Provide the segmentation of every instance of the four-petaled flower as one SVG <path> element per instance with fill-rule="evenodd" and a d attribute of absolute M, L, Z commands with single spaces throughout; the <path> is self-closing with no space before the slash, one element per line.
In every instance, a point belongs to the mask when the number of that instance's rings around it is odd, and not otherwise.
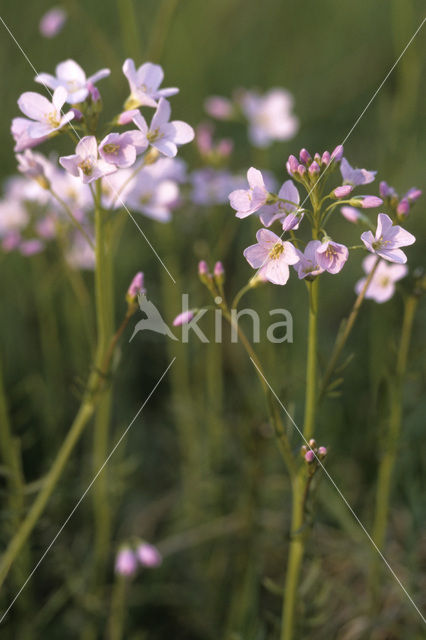
<path fill-rule="evenodd" d="M 256 92 L 248 91 L 242 95 L 241 106 L 243 111 L 249 122 L 249 138 L 253 145 L 257 147 L 266 147 L 274 140 L 288 140 L 294 136 L 298 130 L 299 124 L 297 117 L 292 113 L 293 103 L 293 97 L 289 92 L 283 89 L 277 88 L 271 90 L 264 95 L 260 95 Z"/>
<path fill-rule="evenodd" d="M 345 245 L 335 242 L 330 239 L 327 239 L 322 241 L 320 245 L 316 250 L 318 264 L 320 268 L 333 274 L 340 272 L 348 258 L 349 253 L 348 249 Z"/>
<path fill-rule="evenodd" d="M 379 303 L 383 303 L 389 300 L 393 295 L 395 291 L 395 283 L 407 275 L 409 269 L 403 264 L 395 264 L 389 265 L 386 261 L 380 260 L 365 294 L 366 298 L 372 299 Z M 375 255 L 369 255 L 364 259 L 362 264 L 364 272 L 368 275 L 375 266 L 377 259 Z M 356 283 L 355 290 L 358 295 L 365 287 L 366 278 L 362 278 Z"/>
<path fill-rule="evenodd" d="M 55 91 L 59 86 L 65 89 L 65 101 L 71 104 L 83 102 L 87 97 L 89 93 L 89 86 L 94 84 L 101 79 L 110 75 L 110 70 L 106 68 L 100 70 L 88 78 L 79 64 L 73 60 L 70 59 L 58 64 L 55 69 L 56 76 L 46 73 L 40 73 L 35 77 L 35 81 L 40 83 L 49 88 Z"/>
<path fill-rule="evenodd" d="M 261 172 L 252 166 L 247 173 L 247 177 L 250 189 L 246 190 L 240 189 L 234 191 L 229 194 L 229 200 L 232 208 L 237 211 L 236 218 L 244 218 L 257 211 L 266 204 L 270 194 L 266 188 L 264 180 Z"/>
<path fill-rule="evenodd" d="M 317 249 L 321 246 L 321 242 L 317 239 L 312 241 L 308 242 L 303 253 L 301 251 L 297 250 L 300 259 L 299 262 L 294 265 L 294 267 L 298 274 L 299 279 L 312 278 L 318 275 L 325 270 L 319 266 L 319 262 L 317 254 Z"/>
<path fill-rule="evenodd" d="M 26 92 L 22 94 L 18 100 L 18 105 L 21 111 L 29 118 L 26 133 L 30 138 L 42 138 L 60 129 L 73 119 L 75 115 L 72 110 L 62 115 L 62 108 L 66 100 L 66 91 L 63 87 L 59 87 L 53 92 L 52 103 L 46 97 L 34 92 Z"/>
<path fill-rule="evenodd" d="M 122 134 L 114 133 L 108 134 L 101 142 L 99 146 L 99 155 L 107 162 L 121 168 L 126 168 L 133 165 L 139 152 L 145 150 L 147 146 L 144 142 L 142 134 L 138 131 L 132 132 L 129 131 Z M 140 145 L 138 145 L 138 136 L 140 139 Z"/>
<path fill-rule="evenodd" d="M 89 183 L 102 177 L 110 174 L 116 171 L 117 167 L 99 158 L 97 142 L 95 136 L 84 136 L 77 145 L 75 154 L 61 157 L 59 161 L 66 171 L 75 176 L 80 177 L 83 183 Z"/>
<path fill-rule="evenodd" d="M 167 88 L 159 89 L 164 77 L 164 73 L 161 66 L 148 62 L 136 69 L 134 61 L 130 58 L 125 60 L 123 67 L 123 72 L 127 79 L 130 87 L 130 96 L 126 103 L 125 108 L 130 109 L 141 106 L 157 107 L 159 99 L 173 96 L 179 92 L 179 88 Z"/>
<path fill-rule="evenodd" d="M 286 180 L 278 192 L 278 201 L 270 205 L 265 205 L 260 212 L 260 221 L 267 227 L 277 220 L 281 222 L 283 230 L 287 231 L 298 228 L 300 222 L 303 217 L 303 212 L 298 209 L 298 205 L 300 201 L 299 193 L 292 180 Z"/>
<path fill-rule="evenodd" d="M 349 184 L 353 186 L 357 186 L 361 185 L 368 184 L 374 181 L 377 171 L 371 171 L 364 169 L 352 168 L 346 158 L 342 158 L 340 166 L 340 170 L 345 184 Z"/>
<path fill-rule="evenodd" d="M 300 259 L 296 249 L 290 242 L 281 240 L 276 234 L 269 230 L 261 228 L 256 235 L 258 243 L 250 246 L 244 250 L 244 256 L 251 266 L 256 269 L 260 269 L 262 276 L 272 283 L 280 285 L 285 285 L 289 277 L 289 265 L 295 265 Z"/>
<path fill-rule="evenodd" d="M 398 263 L 405 263 L 408 259 L 400 247 L 408 246 L 414 243 L 416 239 L 412 234 L 397 225 L 393 225 L 391 218 L 385 213 L 378 214 L 377 226 L 375 235 L 370 231 L 365 232 L 361 235 L 361 239 L 369 251 L 378 255 L 388 261 Z"/>
<path fill-rule="evenodd" d="M 144 117 L 139 113 L 133 117 L 133 122 L 143 134 L 144 138 L 149 144 L 168 157 L 174 157 L 177 153 L 177 146 L 191 142 L 195 135 L 192 127 L 186 123 L 181 121 L 175 121 L 169 122 L 171 113 L 170 103 L 161 97 L 159 103 L 149 128 Z"/>

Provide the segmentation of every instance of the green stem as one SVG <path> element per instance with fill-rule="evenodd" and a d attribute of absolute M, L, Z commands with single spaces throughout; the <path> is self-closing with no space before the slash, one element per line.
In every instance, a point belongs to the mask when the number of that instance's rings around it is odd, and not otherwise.
<path fill-rule="evenodd" d="M 387 432 L 383 443 L 384 453 L 379 464 L 374 521 L 372 537 L 378 548 L 382 550 L 384 546 L 387 526 L 393 470 L 395 465 L 401 428 L 403 403 L 403 384 L 406 371 L 408 354 L 414 318 L 419 298 L 410 295 L 405 301 L 403 322 L 398 352 L 394 384 L 391 389 L 390 412 Z M 373 601 L 376 601 L 380 566 L 380 558 L 375 554 L 372 566 L 371 581 L 370 585 Z"/>
<path fill-rule="evenodd" d="M 123 636 L 126 607 L 126 594 L 128 581 L 124 576 L 117 575 L 113 588 L 111 602 L 111 611 L 108 626 L 109 627 L 108 640 L 122 640 Z"/>
<path fill-rule="evenodd" d="M 102 186 L 99 179 L 96 184 L 95 203 L 96 264 L 95 273 L 95 290 L 97 329 L 97 350 L 95 362 L 96 369 L 105 375 L 109 374 L 104 368 L 113 338 L 114 315 L 113 310 L 113 293 L 112 252 L 109 224 L 110 218 L 102 208 L 101 203 Z M 94 581 L 102 584 L 102 578 L 109 551 L 111 524 L 111 514 L 108 493 L 108 474 L 104 471 L 99 477 L 93 491 L 93 503 L 95 524 L 94 541 Z M 94 427 L 93 456 L 93 473 L 96 474 L 104 462 L 109 452 L 109 433 L 112 395 L 109 380 L 102 393 L 96 412 Z"/>
<path fill-rule="evenodd" d="M 302 466 L 292 481 L 292 515 L 290 544 L 284 594 L 281 634 L 281 640 L 292 640 L 294 633 L 299 581 L 303 558 L 306 538 L 306 534 L 303 529 L 304 513 L 304 508 L 306 500 L 305 491 L 305 468 Z M 309 284 L 309 306 L 308 339 L 306 378 L 305 413 L 303 434 L 306 441 L 313 437 L 317 402 L 317 346 L 319 279 L 317 278 Z"/>
<path fill-rule="evenodd" d="M 133 4 L 133 0 L 117 0 L 117 6 L 119 15 L 123 45 L 125 50 L 125 55 L 133 58 L 138 66 L 142 57 L 141 46 L 140 44 L 141 40 L 138 31 L 138 25 Z"/>
<path fill-rule="evenodd" d="M 354 305 L 348 318 L 344 325 L 343 329 L 337 336 L 328 365 L 322 379 L 319 394 L 319 399 L 321 400 L 327 391 L 328 385 L 333 374 L 337 363 L 340 357 L 342 351 L 350 334 L 354 324 L 368 288 L 379 264 L 379 258 L 377 258 L 374 266 L 368 276 L 362 289 L 356 299 Z"/>

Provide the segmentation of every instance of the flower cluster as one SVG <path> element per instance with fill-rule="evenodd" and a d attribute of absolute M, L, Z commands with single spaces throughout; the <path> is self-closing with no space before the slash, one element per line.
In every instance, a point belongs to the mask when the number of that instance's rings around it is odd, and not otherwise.
<path fill-rule="evenodd" d="M 310 439 L 308 446 L 304 444 L 301 448 L 301 454 L 305 461 L 308 465 L 312 465 L 317 463 L 325 458 L 328 452 L 326 447 L 322 446 L 317 447 L 316 439 Z"/>
<path fill-rule="evenodd" d="M 363 224 L 369 229 L 361 234 L 362 246 L 374 255 L 372 260 L 364 262 L 364 269 L 374 269 L 366 296 L 382 302 L 392 296 L 395 282 L 406 274 L 404 270 L 391 268 L 384 264 L 378 264 L 378 259 L 401 264 L 406 262 L 406 257 L 401 248 L 416 242 L 413 235 L 394 223 L 401 214 L 401 202 L 412 202 L 420 196 L 419 190 L 413 188 L 398 202 L 393 201 L 393 218 L 383 212 L 378 214 L 376 228 L 360 209 L 376 208 L 385 204 L 383 198 L 390 200 L 397 197 L 381 184 L 380 192 L 382 197 L 352 193 L 358 187 L 370 184 L 375 180 L 376 172 L 352 167 L 344 156 L 344 148 L 340 145 L 331 152 L 316 153 L 312 156 L 305 148 L 301 150 L 298 158 L 291 154 L 286 164 L 287 171 L 292 179 L 284 181 L 277 193 L 271 192 L 266 185 L 264 177 L 259 170 L 252 167 L 247 172 L 248 188 L 231 191 L 229 198 L 231 206 L 236 212 L 236 217 L 241 219 L 256 214 L 263 226 L 256 234 L 257 243 L 245 248 L 244 255 L 249 264 L 265 279 L 274 284 L 285 285 L 289 278 L 292 265 L 300 279 L 312 280 L 325 272 L 336 274 L 341 271 L 349 257 L 349 247 L 330 237 L 327 226 L 335 209 L 343 203 L 342 211 L 348 220 Z M 309 221 L 311 229 L 311 240 L 295 233 L 305 218 Z M 329 187 L 328 183 L 339 170 L 340 174 L 339 184 Z M 270 227 L 277 222 L 282 230 L 280 235 L 265 227 Z M 302 202 L 296 183 L 302 186 L 307 194 Z"/>
<path fill-rule="evenodd" d="M 169 221 L 172 211 L 180 202 L 179 185 L 186 180 L 185 166 L 181 160 L 175 159 L 179 146 L 190 142 L 194 136 L 193 128 L 181 121 L 171 119 L 171 108 L 167 98 L 177 93 L 178 89 L 162 89 L 163 71 L 159 65 L 146 63 L 137 69 L 130 58 L 123 64 L 123 72 L 129 82 L 130 94 L 122 113 L 112 120 L 119 130 L 113 132 L 108 125 L 102 136 L 97 134 L 102 102 L 96 83 L 110 75 L 109 69 L 102 69 L 89 77 L 75 60 L 67 60 L 56 65 L 55 74 L 39 73 L 34 80 L 50 91 L 50 99 L 34 91 L 24 92 L 17 102 L 24 117 L 14 118 L 11 127 L 20 176 L 6 182 L 4 198 L 0 203 L 0 242 L 5 251 L 16 249 L 26 256 L 40 251 L 60 233 L 67 245 L 66 256 L 73 266 L 85 268 L 93 266 L 93 221 L 90 214 L 93 209 L 93 184 L 101 179 L 102 206 L 112 211 L 123 206 L 163 222 Z M 64 132 L 77 141 L 74 152 L 69 155 L 48 158 L 31 149 Z M 149 124 L 139 107 L 155 109 Z"/>

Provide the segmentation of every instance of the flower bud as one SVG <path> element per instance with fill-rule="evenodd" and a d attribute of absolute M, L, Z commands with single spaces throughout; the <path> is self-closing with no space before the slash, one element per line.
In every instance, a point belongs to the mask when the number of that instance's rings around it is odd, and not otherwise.
<path fill-rule="evenodd" d="M 309 169 L 309 173 L 312 175 L 316 175 L 320 173 L 320 168 L 319 164 L 315 161 L 310 165 Z"/>
<path fill-rule="evenodd" d="M 299 154 L 299 157 L 300 163 L 307 164 L 311 161 L 311 156 L 308 151 L 304 148 L 302 148 Z"/>
<path fill-rule="evenodd" d="M 216 284 L 223 284 L 225 277 L 225 271 L 222 262 L 219 261 L 215 263 L 213 274 L 216 282 L 218 283 Z"/>
<path fill-rule="evenodd" d="M 318 457 L 321 459 L 325 458 L 325 457 L 327 454 L 327 448 L 323 446 L 320 446 L 318 449 Z"/>
<path fill-rule="evenodd" d="M 311 448 L 315 448 L 316 446 L 316 440 L 312 438 L 309 441 L 309 445 Z"/>
<path fill-rule="evenodd" d="M 117 574 L 124 576 L 129 577 L 133 576 L 136 572 L 137 568 L 137 560 L 135 555 L 132 550 L 128 547 L 124 547 L 120 549 L 117 555 L 115 565 L 115 570 Z"/>
<path fill-rule="evenodd" d="M 330 161 L 330 153 L 327 151 L 325 151 L 322 156 L 321 160 L 321 164 L 326 165 L 328 165 Z"/>
<path fill-rule="evenodd" d="M 398 203 L 397 210 L 397 214 L 401 216 L 406 216 L 409 212 L 410 208 L 410 204 L 408 200 L 404 198 Z"/>
<path fill-rule="evenodd" d="M 338 145 L 333 151 L 331 155 L 331 160 L 335 161 L 333 162 L 338 162 L 342 159 L 344 150 L 343 145 Z"/>
<path fill-rule="evenodd" d="M 362 198 L 361 203 L 361 207 L 364 208 L 375 208 L 383 204 L 383 200 L 381 198 L 374 196 L 366 196 Z"/>
<path fill-rule="evenodd" d="M 124 125 L 131 124 L 135 115 L 139 114 L 139 110 L 137 109 L 129 109 L 131 110 L 126 110 L 119 115 L 117 119 L 117 123 L 120 125 Z"/>
<path fill-rule="evenodd" d="M 304 457 L 306 462 L 309 464 L 313 462 L 315 458 L 315 454 L 313 450 L 308 450 L 305 455 Z"/>
<path fill-rule="evenodd" d="M 192 320 L 196 313 L 196 310 L 189 310 L 183 312 L 176 317 L 173 321 L 173 326 L 180 326 L 184 324 L 187 324 Z"/>
<path fill-rule="evenodd" d="M 233 115 L 234 109 L 231 101 L 226 98 L 219 96 L 212 96 L 207 98 L 204 104 L 204 108 L 209 115 L 219 120 L 226 120 L 230 119 Z"/>
<path fill-rule="evenodd" d="M 138 272 L 134 277 L 131 282 L 127 291 L 126 296 L 126 300 L 128 304 L 132 304 L 136 303 L 138 295 L 146 292 L 144 285 L 144 275 L 142 272 Z"/>
<path fill-rule="evenodd" d="M 321 162 L 321 157 L 319 153 L 315 153 L 314 157 L 314 161 L 318 163 L 320 166 Z"/>
<path fill-rule="evenodd" d="M 160 566 L 162 562 L 162 557 L 158 549 L 154 546 L 144 542 L 137 547 L 136 552 L 137 557 L 139 561 L 142 566 L 150 568 L 154 568 Z"/>
<path fill-rule="evenodd" d="M 302 177 L 306 172 L 306 167 L 301 164 L 299 164 L 297 170 L 298 174 Z"/>
<path fill-rule="evenodd" d="M 289 174 L 293 174 L 293 173 L 297 172 L 299 164 L 298 160 L 297 159 L 294 155 L 290 155 L 286 164 L 286 167 Z"/>
<path fill-rule="evenodd" d="M 352 191 L 354 186 L 350 185 L 342 185 L 334 189 L 333 194 L 335 198 L 340 198 L 348 196 Z"/>

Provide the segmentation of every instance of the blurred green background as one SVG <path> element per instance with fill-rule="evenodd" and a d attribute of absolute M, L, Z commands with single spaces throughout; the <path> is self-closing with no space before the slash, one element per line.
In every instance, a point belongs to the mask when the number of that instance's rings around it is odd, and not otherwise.
<path fill-rule="evenodd" d="M 177 363 L 107 467 L 115 515 L 115 546 L 136 534 L 158 544 L 166 557 L 161 570 L 143 573 L 130 584 L 125 639 L 276 639 L 281 598 L 267 589 L 266 578 L 283 584 L 289 522 L 289 486 L 267 425 L 264 401 L 253 368 L 239 345 L 170 345 L 160 336 L 139 334 L 130 345 L 124 338 L 120 368 L 115 381 L 113 442 L 120 436 L 174 354 Z M 281 85 L 292 92 L 301 126 L 296 138 L 258 153 L 248 147 L 245 128 L 218 124 L 218 131 L 236 139 L 232 167 L 243 172 L 251 165 L 270 169 L 283 180 L 287 156 L 305 146 L 312 152 L 335 148 L 345 137 L 423 19 L 425 2 L 409 0 L 303 3 L 295 1 L 187 0 L 61 2 L 70 18 L 59 37 L 47 41 L 38 34 L 38 21 L 51 3 L 1 1 L 1 15 L 38 72 L 53 72 L 56 63 L 72 57 L 90 74 L 104 66 L 111 67 L 111 77 L 100 84 L 106 119 L 118 113 L 129 91 L 120 67 L 126 57 L 163 64 L 167 86 L 179 86 L 180 94 L 173 99 L 173 116 L 195 125 L 205 119 L 203 100 L 213 94 L 229 96 L 236 87 L 267 89 Z M 12 254 L 0 254 L 0 351 L 13 431 L 20 438 L 29 502 L 35 493 L 32 484 L 43 477 L 75 413 L 91 363 L 82 317 L 92 309 L 78 309 L 54 262 L 44 255 L 28 259 Z M 421 639 L 423 626 L 389 572 L 382 579 L 385 621 L 364 633 L 365 583 L 372 548 L 325 478 L 319 489 L 316 514 L 302 585 L 301 638 L 336 638 Z M 379 414 L 401 324 L 400 297 L 382 306 L 367 302 L 345 352 L 356 354 L 344 377 L 343 396 L 324 404 L 317 427 L 318 439 L 331 448 L 327 468 L 366 526 L 371 526 L 380 427 Z M 178 211 L 168 226 L 137 218 L 178 282 L 175 288 L 129 220 L 117 253 L 115 267 L 117 322 L 124 312 L 123 293 L 135 271 L 144 270 L 148 292 L 170 320 L 180 311 L 180 291 L 188 291 L 195 306 L 208 302 L 195 268 L 200 258 L 224 260 L 230 296 L 253 274 L 240 253 L 253 239 L 256 225 L 235 220 L 229 207 L 197 210 L 194 206 Z M 351 164 L 378 170 L 377 184 L 384 179 L 403 194 L 411 185 L 425 189 L 426 121 L 424 116 L 426 32 L 423 28 L 344 145 Z M 86 499 L 14 607 L 1 637 L 81 638 L 88 620 L 94 621 L 100 636 L 110 608 L 109 590 L 98 600 L 85 591 L 86 568 L 91 558 L 91 498 Z M 387 555 L 398 574 L 417 597 L 426 590 L 420 567 L 426 561 L 424 492 L 426 464 L 419 452 L 424 440 L 425 390 L 424 330 L 425 308 L 421 302 L 415 325 L 410 355 L 402 441 L 396 472 Z M 274 346 L 263 340 L 257 349 L 271 384 L 298 421 L 302 420 L 307 302 L 303 286 L 293 277 L 285 288 L 269 286 L 250 293 L 246 302 L 266 315 L 270 308 L 285 306 L 294 316 L 294 344 Z M 1 177 L 16 172 L 9 121 L 18 114 L 16 100 L 23 91 L 35 90 L 34 72 L 4 27 L 0 24 Z M 34 565 L 91 479 L 90 428 L 85 434 L 31 541 L 30 566 Z M 353 304 L 353 284 L 361 275 L 361 256 L 354 255 L 339 277 L 323 278 L 320 359 L 324 363 L 340 321 Z M 425 199 L 420 200 L 406 224 L 419 240 L 408 252 L 411 266 L 424 264 Z M 333 226 L 335 238 L 356 245 L 358 232 L 342 220 Z M 200 163 L 193 144 L 180 154 L 193 167 Z M 9 580 L 1 603 L 4 607 L 17 591 L 17 584 Z M 68 141 L 60 139 L 43 147 L 70 153 Z M 0 535 L 2 546 L 8 540 L 7 509 Z M 225 233 L 232 233 L 228 255 L 221 254 Z M 250 531 L 240 525 L 254 504 Z M 113 553 L 108 588 L 113 580 Z M 91 291 L 92 274 L 84 276 Z"/>

